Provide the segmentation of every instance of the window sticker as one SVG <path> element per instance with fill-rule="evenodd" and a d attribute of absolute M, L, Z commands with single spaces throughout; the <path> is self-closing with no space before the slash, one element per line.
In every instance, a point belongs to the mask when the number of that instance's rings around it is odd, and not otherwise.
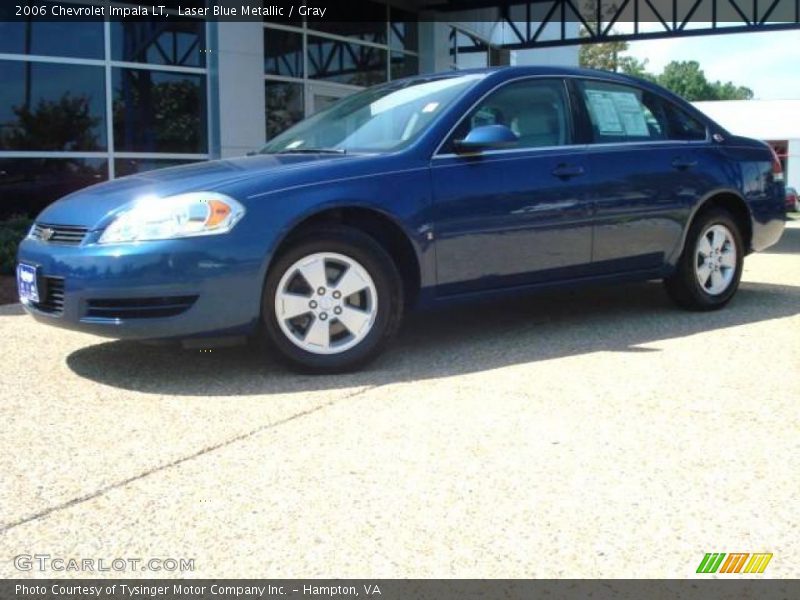
<path fill-rule="evenodd" d="M 590 112 L 597 127 L 600 134 L 606 135 L 623 134 L 623 129 L 622 124 L 619 120 L 615 106 L 610 92 L 595 90 L 586 90 L 586 95 Z"/>
<path fill-rule="evenodd" d="M 636 94 L 632 92 L 613 92 L 612 94 L 614 103 L 624 127 L 626 135 L 630 136 L 649 137 L 649 132 L 645 119 L 643 110 Z"/>
<path fill-rule="evenodd" d="M 646 123 L 642 107 L 635 93 L 631 92 L 618 92 L 594 90 L 586 90 L 587 101 L 595 122 L 601 135 L 621 135 L 643 137 L 649 137 L 649 130 Z"/>

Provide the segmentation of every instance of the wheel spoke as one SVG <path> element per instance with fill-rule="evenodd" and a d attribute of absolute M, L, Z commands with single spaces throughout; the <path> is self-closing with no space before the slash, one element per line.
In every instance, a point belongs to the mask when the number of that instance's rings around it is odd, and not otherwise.
<path fill-rule="evenodd" d="M 711 279 L 711 289 L 717 291 L 721 291 L 724 287 L 725 280 L 721 272 L 717 270 L 711 272 L 710 281 Z"/>
<path fill-rule="evenodd" d="M 336 285 L 335 289 L 342 294 L 342 298 L 346 298 L 357 292 L 361 291 L 368 286 L 368 284 L 357 271 L 356 269 L 351 266 L 345 271 Z"/>
<path fill-rule="evenodd" d="M 281 310 L 279 316 L 285 319 L 290 319 L 310 312 L 309 301 L 309 297 L 299 295 L 285 292 L 279 295 L 280 306 Z"/>
<path fill-rule="evenodd" d="M 712 236 L 711 245 L 714 250 L 721 251 L 725 243 L 727 238 L 724 232 L 717 228 L 713 228 L 711 232 Z"/>
<path fill-rule="evenodd" d="M 342 313 L 337 316 L 339 320 L 354 336 L 358 336 L 363 329 L 369 322 L 371 317 L 370 313 L 348 306 L 343 306 Z"/>
<path fill-rule="evenodd" d="M 703 235 L 698 242 L 698 252 L 704 257 L 711 255 L 712 247 L 707 235 Z"/>
<path fill-rule="evenodd" d="M 736 268 L 736 257 L 734 252 L 730 251 L 722 253 L 721 258 L 721 266 L 729 268 Z"/>
<path fill-rule="evenodd" d="M 314 258 L 314 259 L 302 264 L 298 266 L 298 270 L 311 288 L 315 291 L 322 287 L 327 287 L 328 285 L 324 259 L 320 258 Z"/>
<path fill-rule="evenodd" d="M 316 317 L 309 328 L 304 339 L 305 342 L 326 349 L 330 346 L 330 322 L 327 320 L 324 321 Z"/>
<path fill-rule="evenodd" d="M 698 279 L 703 287 L 708 287 L 709 279 L 712 273 L 711 267 L 707 264 L 703 264 L 697 268 Z"/>

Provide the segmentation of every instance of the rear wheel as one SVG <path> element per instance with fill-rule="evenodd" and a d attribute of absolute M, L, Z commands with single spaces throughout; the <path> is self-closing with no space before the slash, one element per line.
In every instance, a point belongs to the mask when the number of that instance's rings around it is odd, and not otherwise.
<path fill-rule="evenodd" d="M 402 319 L 403 296 L 402 284 L 393 260 L 374 239 L 355 228 L 333 227 L 308 232 L 293 242 L 278 258 L 268 274 L 262 301 L 262 317 L 266 333 L 271 345 L 290 366 L 303 371 L 325 373 L 344 372 L 358 368 L 376 357 L 396 332 Z"/>
<path fill-rule="evenodd" d="M 720 308 L 729 302 L 738 288 L 742 272 L 744 252 L 741 233 L 731 214 L 722 209 L 714 208 L 700 214 L 691 225 L 682 255 L 674 274 L 664 280 L 668 295 L 679 305 L 690 310 L 712 310 Z"/>

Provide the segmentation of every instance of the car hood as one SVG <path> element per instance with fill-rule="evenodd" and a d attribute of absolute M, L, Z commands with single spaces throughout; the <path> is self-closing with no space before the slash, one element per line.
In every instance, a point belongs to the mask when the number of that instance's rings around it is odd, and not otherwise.
<path fill-rule="evenodd" d="M 110 218 L 139 197 L 154 195 L 163 197 L 193 191 L 211 191 L 251 178 L 261 178 L 265 189 L 269 189 L 271 179 L 292 170 L 313 168 L 336 161 L 345 161 L 354 159 L 346 155 L 316 154 L 289 154 L 285 155 L 263 155 L 205 162 L 158 170 L 121 178 L 89 187 L 68 195 L 45 208 L 37 218 L 37 222 L 49 224 L 82 226 L 92 228 L 104 227 Z"/>

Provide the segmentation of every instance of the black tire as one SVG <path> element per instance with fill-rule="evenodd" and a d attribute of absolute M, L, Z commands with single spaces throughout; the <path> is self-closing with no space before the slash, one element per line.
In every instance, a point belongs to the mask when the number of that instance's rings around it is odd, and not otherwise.
<path fill-rule="evenodd" d="M 402 319 L 404 302 L 402 281 L 393 260 L 383 247 L 372 237 L 359 230 L 345 226 L 331 225 L 306 231 L 288 243 L 281 251 L 268 272 L 262 296 L 262 324 L 269 348 L 277 351 L 277 356 L 291 368 L 300 372 L 322 374 L 340 373 L 356 370 L 376 358 L 383 350 L 399 328 Z M 372 279 L 377 296 L 377 313 L 369 333 L 355 346 L 336 354 L 318 354 L 304 350 L 291 341 L 279 326 L 275 311 L 275 299 L 278 286 L 283 275 L 299 260 L 312 254 L 321 252 L 337 253 L 353 259 L 363 267 Z"/>
<path fill-rule="evenodd" d="M 703 311 L 715 310 L 723 307 L 729 302 L 738 289 L 743 268 L 744 248 L 740 229 L 733 217 L 728 211 L 716 207 L 703 211 L 697 215 L 691 225 L 675 272 L 663 280 L 666 290 L 671 299 L 679 306 L 688 310 Z M 698 280 L 695 270 L 695 251 L 699 238 L 709 228 L 717 224 L 722 225 L 731 232 L 736 251 L 736 264 L 732 280 L 723 292 L 715 295 L 708 293 Z"/>

